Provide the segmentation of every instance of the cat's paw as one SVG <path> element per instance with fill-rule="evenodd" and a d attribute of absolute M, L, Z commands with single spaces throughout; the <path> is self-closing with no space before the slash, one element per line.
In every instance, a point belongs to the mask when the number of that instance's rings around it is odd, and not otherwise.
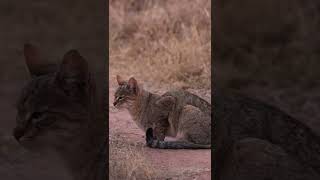
<path fill-rule="evenodd" d="M 146 132 L 146 145 L 149 147 L 151 147 L 154 139 L 153 134 L 153 129 L 152 128 L 148 128 Z"/>

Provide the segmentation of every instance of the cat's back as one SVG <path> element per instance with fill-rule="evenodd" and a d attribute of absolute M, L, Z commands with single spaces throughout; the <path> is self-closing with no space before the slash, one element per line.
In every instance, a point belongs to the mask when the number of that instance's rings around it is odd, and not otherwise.
<path fill-rule="evenodd" d="M 306 140 L 315 142 L 312 144 L 320 144 L 320 137 L 312 131 L 313 130 L 301 121 L 296 119 L 280 109 L 259 100 L 251 98 L 239 93 L 222 92 L 218 92 L 213 94 L 213 101 L 215 136 L 219 142 L 231 143 L 244 138 L 251 137 L 267 140 L 269 142 L 277 144 L 286 149 L 295 149 L 289 146 L 298 142 L 302 142 Z"/>
<path fill-rule="evenodd" d="M 185 90 L 180 90 L 180 89 L 178 90 L 173 90 L 169 91 L 162 95 L 163 97 L 166 96 L 172 96 L 176 98 L 176 102 L 177 106 L 181 107 L 181 108 L 186 105 L 190 105 L 194 106 L 198 108 L 203 112 L 210 114 L 211 114 L 212 109 L 211 108 L 211 104 L 207 102 L 207 101 L 200 97 Z"/>
<path fill-rule="evenodd" d="M 252 137 L 265 139 L 268 135 L 272 124 L 271 124 L 271 120 L 273 124 L 277 118 L 281 120 L 286 117 L 286 114 L 280 110 L 265 103 L 259 100 L 252 98 L 240 93 L 231 91 L 220 91 L 218 90 L 213 92 L 213 100 L 214 118 L 216 122 L 217 126 L 217 133 L 225 134 L 227 132 L 220 132 L 221 130 L 229 132 L 230 138 L 235 140 L 247 137 Z M 224 137 L 220 135 L 221 139 Z"/>

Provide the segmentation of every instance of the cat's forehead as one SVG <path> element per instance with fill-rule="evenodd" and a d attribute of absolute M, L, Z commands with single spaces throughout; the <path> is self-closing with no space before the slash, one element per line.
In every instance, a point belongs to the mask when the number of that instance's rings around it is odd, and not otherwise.
<path fill-rule="evenodd" d="M 30 103 L 33 104 L 39 103 L 39 100 L 44 99 L 46 99 L 46 97 L 54 95 L 55 88 L 53 87 L 53 83 L 51 78 L 47 76 L 42 76 L 44 77 L 35 78 L 28 82 L 22 90 L 22 93 L 21 93 L 17 103 L 18 106 L 22 106 L 27 104 L 26 103 L 29 105 Z"/>
<path fill-rule="evenodd" d="M 126 95 L 130 94 L 131 92 L 128 84 L 126 83 L 124 84 L 119 86 L 116 91 L 115 94 L 115 96 Z"/>
<path fill-rule="evenodd" d="M 36 78 L 35 78 L 30 81 L 26 85 L 23 90 L 23 94 L 26 95 L 31 94 L 29 93 L 36 94 L 42 91 L 47 90 L 52 86 L 52 78 L 49 76 L 44 76 Z"/>

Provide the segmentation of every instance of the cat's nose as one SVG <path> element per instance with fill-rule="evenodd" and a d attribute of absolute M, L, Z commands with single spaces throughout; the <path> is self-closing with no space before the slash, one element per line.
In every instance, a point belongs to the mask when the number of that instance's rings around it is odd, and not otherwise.
<path fill-rule="evenodd" d="M 23 130 L 19 128 L 15 128 L 13 132 L 13 135 L 18 142 L 19 140 L 24 134 L 24 130 Z"/>

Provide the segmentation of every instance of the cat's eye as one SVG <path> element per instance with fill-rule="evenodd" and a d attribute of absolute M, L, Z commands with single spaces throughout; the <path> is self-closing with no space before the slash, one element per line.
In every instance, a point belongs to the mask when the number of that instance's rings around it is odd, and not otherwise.
<path fill-rule="evenodd" d="M 41 119 L 42 113 L 38 112 L 35 112 L 31 114 L 28 119 L 29 122 L 34 124 L 35 123 Z"/>
<path fill-rule="evenodd" d="M 31 117 L 33 119 L 39 119 L 41 117 L 41 113 L 39 112 L 34 112 Z"/>
<path fill-rule="evenodd" d="M 115 99 L 119 101 L 120 100 L 124 99 L 124 96 L 119 96 Z"/>
<path fill-rule="evenodd" d="M 44 113 L 38 112 L 34 112 L 31 116 L 30 121 L 31 119 L 32 124 L 34 124 L 37 128 L 41 128 L 46 127 L 52 124 L 55 120 L 56 119 L 48 118 L 42 118 L 43 114 Z"/>
<path fill-rule="evenodd" d="M 36 127 L 41 128 L 47 127 L 51 125 L 55 122 L 55 119 L 50 118 L 48 119 L 41 120 L 36 123 Z"/>

